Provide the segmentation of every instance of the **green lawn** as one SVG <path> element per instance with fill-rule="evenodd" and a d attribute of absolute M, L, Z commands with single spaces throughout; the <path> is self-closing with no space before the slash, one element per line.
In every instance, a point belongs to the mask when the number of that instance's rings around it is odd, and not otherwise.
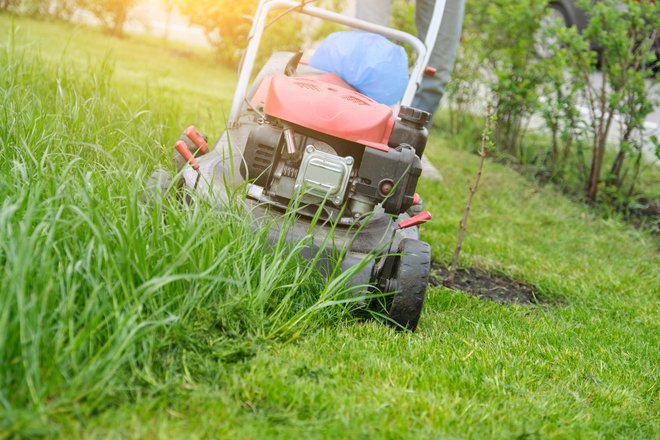
<path fill-rule="evenodd" d="M 0 436 L 243 438 L 659 438 L 660 409 L 658 401 L 660 262 L 657 239 L 614 219 L 605 220 L 548 187 L 542 187 L 501 165 L 488 162 L 475 202 L 461 263 L 507 274 L 535 285 L 547 301 L 542 307 L 498 304 L 441 288 L 431 288 L 419 329 L 415 334 L 398 333 L 376 322 L 354 322 L 337 307 L 307 314 L 309 307 L 338 293 L 313 274 L 294 270 L 300 262 L 279 248 L 261 255 L 263 242 L 235 212 L 217 212 L 202 203 L 186 212 L 165 203 L 149 208 L 140 202 L 141 187 L 154 166 L 167 164 L 171 145 L 183 127 L 194 122 L 216 138 L 221 132 L 236 76 L 201 50 L 187 52 L 134 37 L 116 41 L 94 30 L 17 18 L 15 37 L 11 37 L 11 18 L 0 15 L 0 308 Z M 463 206 L 479 158 L 451 147 L 452 140 L 436 130 L 426 151 L 445 176 L 441 183 L 423 181 L 419 189 L 435 219 L 422 230 L 437 262 L 449 262 Z"/>

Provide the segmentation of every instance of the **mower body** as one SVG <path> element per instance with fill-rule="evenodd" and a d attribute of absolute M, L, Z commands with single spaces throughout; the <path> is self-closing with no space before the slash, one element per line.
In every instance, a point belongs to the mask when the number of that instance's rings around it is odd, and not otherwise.
<path fill-rule="evenodd" d="M 313 241 L 308 250 L 310 256 L 320 253 L 328 257 L 318 259 L 321 271 L 330 270 L 332 262 L 339 256 L 343 270 L 361 266 L 351 281 L 360 295 L 369 287 L 394 294 L 387 303 L 386 310 L 393 322 L 414 331 L 420 315 L 430 268 L 430 245 L 419 240 L 419 226 L 412 219 L 421 212 L 421 200 L 415 191 L 422 171 L 421 160 L 428 137 L 428 113 L 409 107 L 428 60 L 428 46 L 433 44 L 434 35 L 424 44 L 411 35 L 291 1 L 262 1 L 257 12 L 227 128 L 214 148 L 202 155 L 191 145 L 198 167 L 194 170 L 179 158 L 184 184 L 200 193 L 222 198 L 226 195 L 228 185 L 247 184 L 247 196 L 245 202 L 256 221 L 268 226 L 274 241 L 284 230 L 278 220 L 295 206 L 296 222 L 285 230 L 288 239 L 295 242 L 312 235 Z M 410 83 L 398 109 L 381 104 L 360 93 L 335 74 L 321 71 L 299 62 L 301 54 L 281 52 L 273 55 L 248 87 L 266 15 L 272 9 L 297 7 L 300 12 L 385 36 L 409 44 L 418 52 Z M 434 19 L 438 27 L 444 10 L 444 1 L 439 1 Z"/>

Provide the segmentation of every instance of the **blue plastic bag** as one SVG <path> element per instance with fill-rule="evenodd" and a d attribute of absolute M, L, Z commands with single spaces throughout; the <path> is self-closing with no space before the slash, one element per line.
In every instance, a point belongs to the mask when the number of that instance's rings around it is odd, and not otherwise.
<path fill-rule="evenodd" d="M 331 34 L 323 42 L 310 59 L 310 66 L 325 71 L 335 73 L 361 93 L 378 102 L 388 105 L 394 104 L 401 100 L 406 89 L 409 77 L 407 56 L 403 47 L 397 45 L 377 34 L 355 31 L 344 31 Z"/>

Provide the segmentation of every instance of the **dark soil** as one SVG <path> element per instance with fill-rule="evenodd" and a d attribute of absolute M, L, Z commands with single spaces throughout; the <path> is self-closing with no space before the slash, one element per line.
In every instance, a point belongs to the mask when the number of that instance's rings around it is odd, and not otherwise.
<path fill-rule="evenodd" d="M 476 268 L 457 269 L 451 289 L 468 293 L 477 297 L 494 301 L 499 303 L 529 305 L 541 304 L 546 302 L 535 287 L 527 283 L 515 280 L 499 274 L 489 273 L 482 269 Z M 439 264 L 433 263 L 429 281 L 431 286 L 441 286 L 448 272 L 448 268 Z"/>

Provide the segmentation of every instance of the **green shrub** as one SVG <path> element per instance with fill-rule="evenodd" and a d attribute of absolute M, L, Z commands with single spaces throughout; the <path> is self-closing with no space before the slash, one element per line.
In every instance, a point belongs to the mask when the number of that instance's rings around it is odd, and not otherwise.
<path fill-rule="evenodd" d="M 252 0 L 239 2 L 226 0 L 179 0 L 178 5 L 182 13 L 188 17 L 190 23 L 200 25 L 206 32 L 209 41 L 217 50 L 222 61 L 233 66 L 238 65 L 244 49 L 247 45 L 249 31 L 252 25 L 252 17 L 255 13 L 259 0 Z M 260 52 L 262 61 L 268 58 L 273 50 L 281 50 L 296 51 L 300 48 L 303 41 L 303 34 L 302 23 L 297 13 L 293 12 L 279 18 L 279 13 L 271 14 L 270 20 L 278 19 L 267 30 L 261 42 Z"/>
<path fill-rule="evenodd" d="M 637 167 L 641 161 L 643 139 L 638 138 L 646 116 L 654 110 L 649 96 L 646 79 L 650 76 L 647 60 L 654 55 L 653 47 L 660 24 L 660 9 L 649 1 L 636 2 L 632 1 L 625 2 L 625 8 L 620 8 L 620 1 L 604 0 L 597 3 L 581 0 L 580 5 L 592 17 L 587 27 L 581 35 L 574 35 L 562 41 L 566 46 L 570 59 L 569 66 L 573 75 L 585 77 L 600 70 L 602 77 L 601 85 L 591 80 L 579 91 L 589 110 L 591 123 L 592 152 L 590 170 L 586 185 L 586 195 L 589 200 L 596 201 L 601 184 L 611 185 L 621 191 L 627 183 L 626 193 L 633 193 L 638 168 L 633 172 L 628 183 L 623 172 L 626 157 L 632 155 L 638 156 Z M 604 183 L 602 178 L 605 155 L 609 134 L 617 114 L 621 120 L 622 135 L 617 146 L 618 152 Z M 589 42 L 599 48 L 599 56 L 595 57 L 589 47 Z"/>
<path fill-rule="evenodd" d="M 79 6 L 87 10 L 96 16 L 101 22 L 105 29 L 115 36 L 122 36 L 125 23 L 128 17 L 129 12 L 139 0 L 76 0 Z"/>
<path fill-rule="evenodd" d="M 0 11 L 16 11 L 20 6 L 22 2 L 22 0 L 0 0 Z"/>
<path fill-rule="evenodd" d="M 0 11 L 5 11 L 32 16 L 46 16 L 55 18 L 61 20 L 67 21 L 71 19 L 75 11 L 80 5 L 81 0 L 0 0 Z"/>
<path fill-rule="evenodd" d="M 494 102 L 494 110 L 498 117 L 498 123 L 494 133 L 494 141 L 502 151 L 524 160 L 527 154 L 522 144 L 529 118 L 538 109 L 539 87 L 543 80 L 545 69 L 544 63 L 536 57 L 537 45 L 534 37 L 540 29 L 540 22 L 545 10 L 545 3 L 534 0 L 513 1 L 509 0 L 495 0 L 482 10 L 483 15 L 477 19 L 478 31 L 483 34 L 480 45 L 481 59 L 482 63 L 489 71 L 485 78 Z"/>
<path fill-rule="evenodd" d="M 540 32 L 538 38 L 538 44 L 543 46 L 543 52 L 550 55 L 543 61 L 544 75 L 540 90 L 542 98 L 539 103 L 539 110 L 550 133 L 550 148 L 541 152 L 541 159 L 538 164 L 540 174 L 561 184 L 566 177 L 568 167 L 577 165 L 582 176 L 585 166 L 581 156 L 576 162 L 575 157 L 584 139 L 585 124 L 578 108 L 578 100 L 580 91 L 586 86 L 585 78 L 580 75 L 575 75 L 571 70 L 571 56 L 563 40 L 579 38 L 575 27 L 567 29 L 562 21 L 552 24 Z"/>
<path fill-rule="evenodd" d="M 499 154 L 519 163 L 533 165 L 539 175 L 553 180 L 574 193 L 582 193 L 589 201 L 597 201 L 599 189 L 608 189 L 606 199 L 624 207 L 634 199 L 636 182 L 642 165 L 642 144 L 650 141 L 641 137 L 644 119 L 653 109 L 648 88 L 655 55 L 652 44 L 659 44 L 660 8 L 649 1 L 629 1 L 607 0 L 596 2 L 585 0 L 579 4 L 592 18 L 582 34 L 574 28 L 566 29 L 562 22 L 542 28 L 548 1 L 524 0 L 497 0 L 487 4 L 473 2 L 468 5 L 461 48 L 452 81 L 448 88 L 451 128 L 455 131 L 472 107 L 483 108 L 475 91 L 475 83 L 485 85 L 499 119 L 494 138 Z M 550 134 L 549 140 L 542 142 L 525 140 L 532 115 L 541 115 Z M 620 140 L 613 146 L 612 162 L 606 166 L 608 138 L 617 119 L 622 127 Z M 588 116 L 579 111 L 578 102 L 588 107 Z M 598 72 L 602 72 L 603 84 L 595 84 Z"/>

